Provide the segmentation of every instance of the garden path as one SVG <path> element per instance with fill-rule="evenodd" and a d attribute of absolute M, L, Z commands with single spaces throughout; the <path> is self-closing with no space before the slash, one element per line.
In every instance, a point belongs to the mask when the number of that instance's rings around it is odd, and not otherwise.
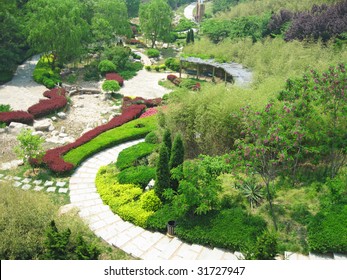
<path fill-rule="evenodd" d="M 196 2 L 194 2 L 190 4 L 184 9 L 184 14 L 185 18 L 189 19 L 190 20 L 195 21 L 194 15 L 193 12 L 196 6 Z"/>
<path fill-rule="evenodd" d="M 26 61 L 18 67 L 12 80 L 4 85 L 0 86 L 0 104 L 9 104 L 13 110 L 22 110 L 26 111 L 31 105 L 38 103 L 39 100 L 43 98 L 43 92 L 47 90 L 45 86 L 38 84 L 34 81 L 32 77 L 32 73 L 41 55 L 36 55 Z"/>
<path fill-rule="evenodd" d="M 231 253 L 221 249 L 215 248 L 208 248 L 200 245 L 192 244 L 188 244 L 175 237 L 171 238 L 161 233 L 147 231 L 142 228 L 122 220 L 119 216 L 114 214 L 108 206 L 104 204 L 97 191 L 95 184 L 95 178 L 99 168 L 112 162 L 115 162 L 120 152 L 124 149 L 137 144 L 145 140 L 142 139 L 129 142 L 110 148 L 97 154 L 85 161 L 75 172 L 70 179 L 69 186 L 70 202 L 80 210 L 79 214 L 94 232 L 98 236 L 111 245 L 118 247 L 127 253 L 138 258 L 148 260 L 234 260 L 243 259 L 242 253 L 238 252 Z M 310 253 L 308 256 L 290 252 L 285 252 L 284 256 L 286 260 L 322 260 L 324 259 L 347 260 L 347 256 L 339 254 L 323 255 L 319 255 Z"/>
<path fill-rule="evenodd" d="M 98 169 L 103 166 L 115 161 L 122 150 L 143 141 L 144 140 L 136 140 L 119 145 L 101 152 L 86 160 L 76 171 L 72 176 L 69 183 L 70 195 L 70 200 L 72 204 L 79 208 L 79 214 L 94 232 L 98 236 L 111 245 L 118 247 L 127 253 L 137 258 L 149 260 L 189 260 L 235 260 L 242 258 L 242 254 L 237 252 L 233 253 L 215 248 L 212 249 L 195 244 L 191 245 L 183 242 L 176 237 L 172 238 L 157 232 L 151 232 L 123 220 L 112 212 L 108 206 L 104 204 L 97 191 L 95 184 L 95 179 Z"/>

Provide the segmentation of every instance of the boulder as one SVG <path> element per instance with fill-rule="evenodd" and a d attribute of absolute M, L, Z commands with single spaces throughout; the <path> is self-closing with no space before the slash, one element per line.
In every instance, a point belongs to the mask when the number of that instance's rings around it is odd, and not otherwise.
<path fill-rule="evenodd" d="M 58 115 L 57 116 L 61 119 L 66 119 L 66 114 L 64 112 L 60 112 L 56 114 Z"/>
<path fill-rule="evenodd" d="M 31 133 L 33 134 L 31 135 L 36 136 L 42 136 L 40 137 L 44 136 L 44 132 L 42 131 L 35 131 Z"/>
<path fill-rule="evenodd" d="M 48 119 L 43 119 L 41 120 L 35 120 L 33 126 L 36 132 L 37 131 L 48 131 L 50 126 L 51 126 L 52 122 L 52 120 Z"/>

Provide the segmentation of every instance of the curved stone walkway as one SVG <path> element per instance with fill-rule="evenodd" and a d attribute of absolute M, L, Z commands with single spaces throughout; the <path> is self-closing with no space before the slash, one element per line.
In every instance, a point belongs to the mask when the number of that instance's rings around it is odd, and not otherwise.
<path fill-rule="evenodd" d="M 94 182 L 98 169 L 103 166 L 115 161 L 122 150 L 143 141 L 143 139 L 125 143 L 103 151 L 86 160 L 76 171 L 71 177 L 69 186 L 70 190 L 70 199 L 72 204 L 79 208 L 81 218 L 86 222 L 96 235 L 100 237 L 108 243 L 121 249 L 132 256 L 142 259 L 149 260 L 236 260 L 243 257 L 241 253 L 235 252 L 234 254 L 217 248 L 212 249 L 195 244 L 191 245 L 183 242 L 176 238 L 170 238 L 163 234 L 156 232 L 151 232 L 123 220 L 112 212 L 108 206 L 104 204 L 98 193 Z"/>

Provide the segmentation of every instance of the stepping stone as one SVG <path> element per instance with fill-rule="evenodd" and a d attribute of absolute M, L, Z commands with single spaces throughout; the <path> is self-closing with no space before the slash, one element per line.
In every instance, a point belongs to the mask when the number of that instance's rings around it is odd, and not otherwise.
<path fill-rule="evenodd" d="M 26 184 L 32 181 L 30 180 L 32 179 L 26 178 L 22 180 L 22 183 Z"/>
<path fill-rule="evenodd" d="M 51 181 L 46 181 L 44 185 L 45 187 L 50 186 L 54 185 L 53 184 L 53 182 Z"/>
<path fill-rule="evenodd" d="M 0 174 L 0 178 L 3 178 L 4 176 L 4 174 Z"/>
<path fill-rule="evenodd" d="M 13 178 L 13 176 L 7 175 L 4 179 L 8 180 L 12 180 Z"/>
<path fill-rule="evenodd" d="M 12 178 L 15 180 L 18 181 L 22 179 L 21 177 L 16 176 Z"/>
<path fill-rule="evenodd" d="M 58 187 L 64 187 L 66 184 L 66 182 L 57 182 L 56 185 Z"/>
<path fill-rule="evenodd" d="M 16 182 L 18 181 L 14 182 L 14 186 L 17 187 L 21 186 L 23 184 L 20 182 Z"/>
<path fill-rule="evenodd" d="M 28 184 L 24 184 L 22 187 L 23 190 L 29 190 L 31 187 L 32 186 Z"/>
<path fill-rule="evenodd" d="M 48 189 L 47 187 L 47 192 L 55 192 L 56 188 L 57 187 L 49 187 Z"/>
<path fill-rule="evenodd" d="M 34 183 L 32 184 L 39 185 L 42 183 L 42 180 L 36 180 L 32 182 Z"/>
<path fill-rule="evenodd" d="M 36 191 L 40 191 L 44 189 L 44 188 L 39 186 L 35 186 L 33 190 Z"/>
<path fill-rule="evenodd" d="M 68 188 L 59 188 L 59 191 L 57 192 L 62 193 L 67 193 L 68 192 Z"/>

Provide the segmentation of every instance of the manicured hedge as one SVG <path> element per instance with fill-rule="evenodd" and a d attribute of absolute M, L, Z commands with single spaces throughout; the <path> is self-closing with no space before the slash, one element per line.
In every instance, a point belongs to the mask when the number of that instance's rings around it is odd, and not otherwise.
<path fill-rule="evenodd" d="M 155 144 L 151 144 L 143 142 L 136 145 L 130 147 L 121 151 L 117 159 L 116 165 L 119 170 L 121 170 L 125 169 L 129 167 L 135 166 L 138 161 L 151 153 L 152 153 L 156 146 Z"/>
<path fill-rule="evenodd" d="M 146 208 L 145 210 L 143 207 L 143 200 L 147 198 L 142 199 L 143 191 L 138 187 L 132 184 L 121 184 L 117 182 L 116 178 L 117 170 L 109 166 L 100 168 L 95 181 L 98 192 L 105 204 L 109 205 L 112 211 L 117 214 L 123 219 L 131 222 L 139 226 L 145 226 L 147 222 L 148 217 L 154 213 L 151 209 Z"/>
<path fill-rule="evenodd" d="M 16 122 L 25 124 L 30 125 L 32 125 L 34 120 L 34 116 L 29 113 L 24 111 L 13 111 L 9 112 L 0 112 L 0 122 L 2 122 L 8 125 L 12 122 Z"/>
<path fill-rule="evenodd" d="M 157 108 L 150 108 L 144 112 L 140 117 L 141 118 L 142 118 L 155 115 L 155 113 L 156 115 L 158 111 Z"/>
<path fill-rule="evenodd" d="M 54 89 L 44 92 L 44 96 L 48 98 L 49 99 L 42 99 L 36 104 L 28 108 L 28 112 L 34 116 L 34 118 L 39 118 L 47 115 L 59 110 L 63 108 L 67 105 L 67 100 L 65 96 L 66 92 L 64 88 L 54 88 Z"/>
<path fill-rule="evenodd" d="M 113 80 L 118 82 L 120 86 L 123 86 L 124 85 L 124 81 L 123 77 L 116 73 L 107 73 L 105 77 L 107 81 L 108 80 Z"/>
<path fill-rule="evenodd" d="M 116 132 L 111 129 L 122 125 L 140 116 L 145 108 L 145 105 L 134 105 L 124 109 L 122 115 L 114 118 L 106 124 L 97 127 L 84 134 L 74 142 L 64 146 L 53 149 L 47 151 L 43 158 L 43 162 L 48 166 L 48 168 L 57 173 L 62 173 L 70 171 L 78 164 L 84 160 L 84 159 L 93 154 L 108 147 L 114 143 L 119 143 L 133 139 L 141 137 L 147 133 L 146 129 L 143 129 L 139 131 L 132 131 L 133 135 L 126 134 L 123 138 L 122 135 L 111 135 Z M 108 130 L 112 130 L 105 138 L 108 141 L 101 141 L 106 146 L 95 146 L 90 150 L 81 153 L 79 152 L 85 148 L 77 149 L 77 148 L 87 143 Z M 62 156 L 71 150 L 70 157 L 68 154 L 63 160 Z M 104 135 L 99 138 L 104 139 Z M 143 134 L 137 132 L 141 132 Z"/>
<path fill-rule="evenodd" d="M 132 184 L 139 185 L 144 189 L 152 179 L 154 179 L 156 175 L 156 171 L 155 168 L 150 167 L 146 166 L 134 166 L 125 169 L 119 173 L 117 177 L 120 184 Z"/>
<path fill-rule="evenodd" d="M 107 131 L 101 134 L 87 142 L 71 150 L 64 156 L 64 160 L 71 163 L 76 166 L 84 160 L 94 154 L 109 147 L 129 141 L 139 139 L 145 137 L 147 133 L 148 133 L 156 128 L 156 119 L 153 117 L 149 117 L 147 118 L 140 119 L 121 125 L 121 126 Z"/>
<path fill-rule="evenodd" d="M 331 252 L 338 253 L 347 253 L 347 205 L 335 205 L 334 208 L 327 210 L 323 210 L 316 215 L 308 225 L 308 244 L 311 252 L 327 253 Z"/>

